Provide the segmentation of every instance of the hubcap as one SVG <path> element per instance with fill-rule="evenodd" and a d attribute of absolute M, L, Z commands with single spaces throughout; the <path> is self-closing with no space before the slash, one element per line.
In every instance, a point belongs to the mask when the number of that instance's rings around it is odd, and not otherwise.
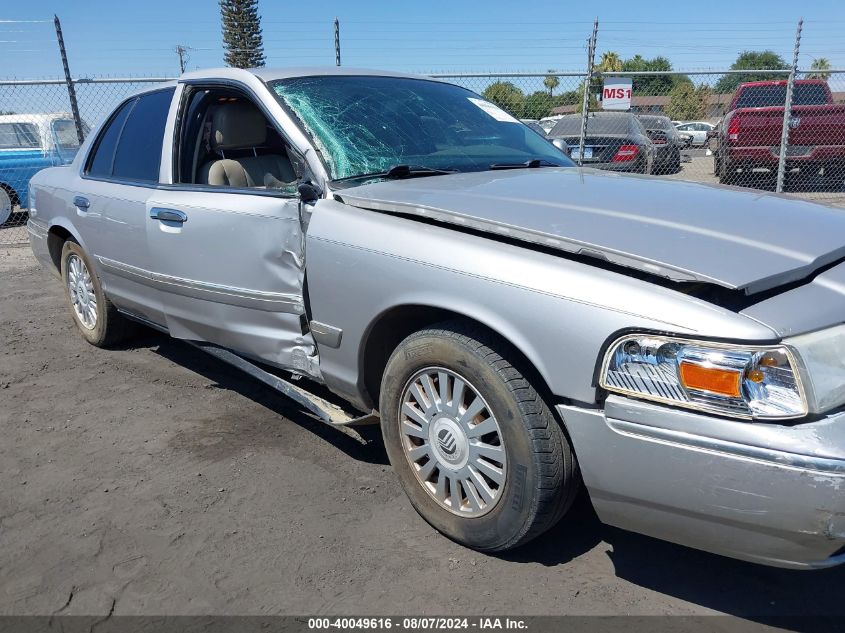
<path fill-rule="evenodd" d="M 67 260 L 68 282 L 69 295 L 74 312 L 79 322 L 88 329 L 95 329 L 97 321 L 97 301 L 91 276 L 84 262 L 76 254 L 71 254 Z"/>
<path fill-rule="evenodd" d="M 8 193 L 0 186 L 0 225 L 5 223 L 11 215 L 12 209 L 11 199 Z"/>
<path fill-rule="evenodd" d="M 418 480 L 431 497 L 442 507 L 461 516 L 481 516 L 494 508 L 501 495 L 506 479 L 506 455 L 501 432 L 497 421 L 486 401 L 468 381 L 452 371 L 438 367 L 430 367 L 420 371 L 407 382 L 402 393 L 399 415 L 401 442 L 405 454 Z"/>

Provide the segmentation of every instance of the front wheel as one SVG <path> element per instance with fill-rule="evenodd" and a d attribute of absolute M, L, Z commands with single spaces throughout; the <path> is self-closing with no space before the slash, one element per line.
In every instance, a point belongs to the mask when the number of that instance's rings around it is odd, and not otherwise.
<path fill-rule="evenodd" d="M 467 546 L 482 551 L 501 551 L 521 545 L 553 526 L 568 509 L 580 484 L 574 455 L 551 410 L 517 366 L 513 354 L 502 341 L 482 329 L 459 322 L 451 322 L 410 335 L 395 349 L 385 369 L 380 398 L 381 424 L 388 456 L 410 501 L 422 517 L 443 534 Z"/>

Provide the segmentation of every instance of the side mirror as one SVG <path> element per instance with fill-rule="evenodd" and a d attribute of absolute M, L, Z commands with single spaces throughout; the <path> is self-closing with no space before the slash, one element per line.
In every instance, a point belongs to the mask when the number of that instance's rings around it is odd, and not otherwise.
<path fill-rule="evenodd" d="M 551 140 L 552 144 L 560 150 L 564 152 L 568 156 L 572 155 L 569 147 L 565 140 L 557 138 Z"/>
<path fill-rule="evenodd" d="M 301 202 L 307 204 L 313 204 L 317 202 L 322 194 L 322 190 L 316 185 L 308 181 L 303 181 L 298 184 L 297 189 Z"/>

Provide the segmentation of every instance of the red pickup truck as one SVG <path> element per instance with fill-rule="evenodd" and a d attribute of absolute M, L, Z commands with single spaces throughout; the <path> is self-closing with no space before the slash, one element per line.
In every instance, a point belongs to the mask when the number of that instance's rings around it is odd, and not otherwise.
<path fill-rule="evenodd" d="M 722 183 L 735 184 L 740 174 L 749 175 L 754 169 L 765 168 L 772 174 L 777 173 L 787 80 L 745 82 L 738 87 L 728 111 L 715 131 L 711 147 L 714 151 L 714 172 Z M 792 113 L 789 123 L 789 139 L 787 149 L 787 170 L 798 168 L 801 174 L 821 175 L 826 185 L 840 187 L 845 179 L 845 105 L 834 104 L 832 94 L 825 80 L 808 79 L 794 81 Z"/>

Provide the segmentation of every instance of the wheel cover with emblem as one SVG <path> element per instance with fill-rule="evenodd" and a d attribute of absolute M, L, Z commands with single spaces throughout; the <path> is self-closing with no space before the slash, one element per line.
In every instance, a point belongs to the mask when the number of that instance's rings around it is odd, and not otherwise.
<path fill-rule="evenodd" d="M 480 393 L 464 378 L 452 371 L 439 367 L 430 367 L 417 372 L 406 384 L 402 391 L 399 414 L 401 445 L 411 467 L 421 485 L 440 506 L 457 515 L 469 517 L 481 516 L 492 510 L 500 499 L 505 485 L 507 463 L 502 434 L 494 414 Z"/>
<path fill-rule="evenodd" d="M 71 254 L 67 260 L 67 281 L 70 300 L 75 314 L 79 322 L 88 329 L 95 329 L 97 321 L 97 300 L 92 278 L 83 260 L 75 254 Z"/>

